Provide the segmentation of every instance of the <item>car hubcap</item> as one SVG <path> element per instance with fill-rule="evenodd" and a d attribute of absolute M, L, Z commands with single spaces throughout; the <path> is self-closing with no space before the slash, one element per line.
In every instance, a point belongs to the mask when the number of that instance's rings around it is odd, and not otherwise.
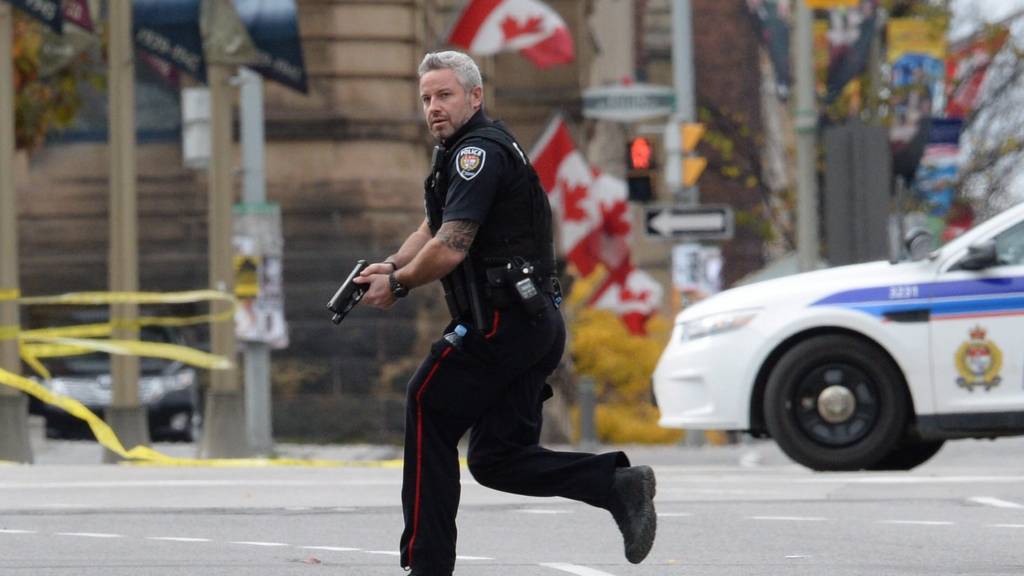
<path fill-rule="evenodd" d="M 856 408 L 856 400 L 854 395 L 849 389 L 839 385 L 833 385 L 824 389 L 818 397 L 817 404 L 818 412 L 822 419 L 831 424 L 837 424 L 846 421 L 853 415 Z"/>
<path fill-rule="evenodd" d="M 843 363 L 837 363 L 818 366 L 810 371 L 798 382 L 790 409 L 800 430 L 810 439 L 819 444 L 832 447 L 848 446 L 861 440 L 871 432 L 879 417 L 880 405 L 877 385 L 859 366 Z"/>

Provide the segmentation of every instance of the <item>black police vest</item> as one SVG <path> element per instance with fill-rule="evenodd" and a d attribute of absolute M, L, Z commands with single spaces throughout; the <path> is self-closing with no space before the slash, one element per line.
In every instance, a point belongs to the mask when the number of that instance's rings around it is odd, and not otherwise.
<path fill-rule="evenodd" d="M 435 161 L 434 172 L 425 182 L 425 199 L 428 223 L 432 233 L 436 234 L 440 227 L 448 189 L 451 156 L 468 138 L 481 138 L 497 143 L 507 151 L 511 159 L 510 172 L 502 180 L 485 222 L 481 225 L 468 254 L 478 272 L 501 261 L 519 257 L 530 261 L 535 266 L 535 274 L 540 277 L 555 276 L 556 270 L 551 211 L 547 196 L 532 165 L 515 140 L 498 122 L 471 130 L 443 152 Z"/>

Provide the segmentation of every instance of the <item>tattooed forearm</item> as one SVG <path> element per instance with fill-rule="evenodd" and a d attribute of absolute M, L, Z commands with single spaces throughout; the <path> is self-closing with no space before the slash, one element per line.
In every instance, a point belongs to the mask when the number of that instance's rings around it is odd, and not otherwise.
<path fill-rule="evenodd" d="M 468 252 L 480 225 L 475 222 L 467 220 L 453 220 L 442 224 L 436 235 L 437 240 L 452 249 L 463 253 Z"/>

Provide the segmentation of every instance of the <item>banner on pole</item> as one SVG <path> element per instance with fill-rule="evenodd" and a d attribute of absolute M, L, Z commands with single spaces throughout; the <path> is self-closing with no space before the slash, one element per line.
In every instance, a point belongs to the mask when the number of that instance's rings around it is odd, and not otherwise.
<path fill-rule="evenodd" d="M 200 31 L 200 0 L 133 0 L 133 33 L 137 47 L 167 62 L 201 82 L 206 83 L 206 65 L 203 50 L 203 43 Z"/>
<path fill-rule="evenodd" d="M 62 30 L 63 16 L 60 0 L 5 0 L 15 8 L 23 12 L 33 18 L 43 23 L 59 34 Z"/>
<path fill-rule="evenodd" d="M 235 0 L 234 5 L 240 18 L 252 39 L 258 54 L 257 63 L 249 67 L 263 76 L 304 94 L 308 92 L 307 72 L 305 68 L 295 0 L 277 0 L 273 2 L 267 2 L 263 0 Z"/>

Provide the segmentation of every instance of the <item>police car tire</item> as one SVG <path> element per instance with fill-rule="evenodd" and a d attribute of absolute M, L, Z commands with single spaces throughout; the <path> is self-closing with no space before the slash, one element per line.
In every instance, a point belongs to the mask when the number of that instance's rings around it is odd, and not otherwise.
<path fill-rule="evenodd" d="M 905 471 L 910 470 L 924 463 L 937 454 L 944 444 L 946 440 L 914 440 L 899 445 L 877 463 L 869 467 L 870 470 L 885 471 Z"/>
<path fill-rule="evenodd" d="M 902 439 L 907 421 L 907 394 L 903 377 L 890 358 L 871 344 L 861 339 L 845 335 L 825 335 L 800 342 L 783 355 L 770 374 L 765 391 L 764 406 L 766 427 L 782 450 L 795 461 L 814 470 L 825 471 L 859 470 L 868 468 L 879 462 L 896 447 Z M 877 414 L 869 431 L 854 443 L 839 447 L 825 445 L 809 436 L 798 423 L 794 398 L 803 377 L 826 365 L 842 365 L 858 370 L 871 381 L 876 397 Z"/>

